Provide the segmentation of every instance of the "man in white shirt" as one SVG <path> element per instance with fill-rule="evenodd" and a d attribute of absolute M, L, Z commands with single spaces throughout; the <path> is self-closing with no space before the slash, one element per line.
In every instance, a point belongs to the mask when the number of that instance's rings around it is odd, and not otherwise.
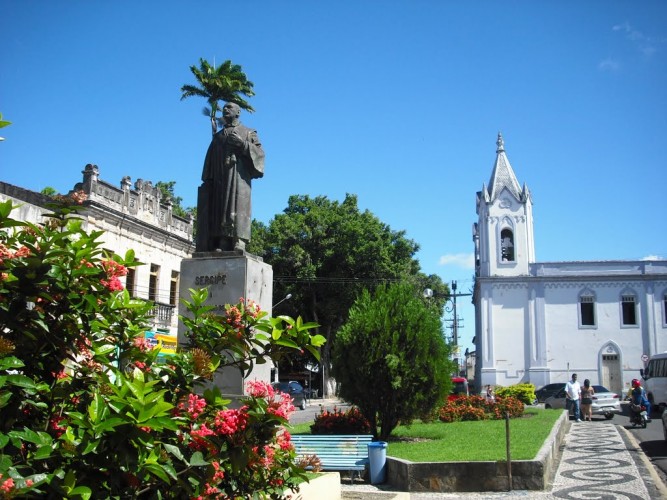
<path fill-rule="evenodd" d="M 581 422 L 580 417 L 580 409 L 581 387 L 577 379 L 577 375 L 572 373 L 572 379 L 567 383 L 565 387 L 566 395 L 566 408 L 569 410 L 572 406 L 574 409 L 574 417 L 577 422 Z"/>

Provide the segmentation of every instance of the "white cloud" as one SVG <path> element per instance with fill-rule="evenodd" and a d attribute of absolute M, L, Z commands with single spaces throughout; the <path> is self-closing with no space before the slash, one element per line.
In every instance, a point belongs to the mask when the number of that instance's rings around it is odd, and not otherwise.
<path fill-rule="evenodd" d="M 602 71 L 616 71 L 619 69 L 620 65 L 618 62 L 610 58 L 607 58 L 599 63 L 598 65 L 598 69 Z"/>
<path fill-rule="evenodd" d="M 657 255 L 649 255 L 644 257 L 640 260 L 646 261 L 655 260 L 666 260 L 662 257 Z"/>
<path fill-rule="evenodd" d="M 465 269 L 474 269 L 474 253 L 459 253 L 457 254 L 448 254 L 441 256 L 439 260 L 439 264 L 444 266 L 449 265 L 459 267 Z"/>
<path fill-rule="evenodd" d="M 656 45 L 661 43 L 661 40 L 648 36 L 636 29 L 627 22 L 613 26 L 613 30 L 623 33 L 627 39 L 631 41 L 638 50 L 646 57 L 651 57 L 657 50 Z"/>

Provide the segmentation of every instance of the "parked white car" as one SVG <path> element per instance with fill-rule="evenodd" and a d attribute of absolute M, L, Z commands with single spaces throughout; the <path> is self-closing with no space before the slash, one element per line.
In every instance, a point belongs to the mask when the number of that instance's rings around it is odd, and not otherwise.
<path fill-rule="evenodd" d="M 593 397 L 592 410 L 593 415 L 603 415 L 607 419 L 612 419 L 614 415 L 622 413 L 621 407 L 620 403 L 621 399 L 618 394 L 612 392 L 603 386 L 597 385 L 592 385 L 595 392 Z M 545 400 L 545 408 L 561 409 L 565 409 L 566 401 L 565 390 L 563 389 Z M 574 411 L 571 408 L 570 415 Z"/>

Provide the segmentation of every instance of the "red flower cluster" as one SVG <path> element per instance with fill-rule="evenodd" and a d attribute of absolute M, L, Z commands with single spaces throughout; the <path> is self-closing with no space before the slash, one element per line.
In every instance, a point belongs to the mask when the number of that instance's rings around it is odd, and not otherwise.
<path fill-rule="evenodd" d="M 252 397 L 266 399 L 268 404 L 267 413 L 283 418 L 288 420 L 295 410 L 291 398 L 288 394 L 280 392 L 276 392 L 271 385 L 266 382 L 254 380 L 247 383 L 246 388 L 247 393 Z"/>
<path fill-rule="evenodd" d="M 66 425 L 65 427 L 60 425 L 61 422 L 66 420 L 65 417 L 55 415 L 50 418 L 49 427 L 50 429 L 56 437 L 60 437 L 67 429 Z"/>
<path fill-rule="evenodd" d="M 119 277 L 126 276 L 128 271 L 126 267 L 110 259 L 101 261 L 102 266 L 107 274 L 107 279 L 100 279 L 101 284 L 111 291 L 119 291 L 124 289 Z"/>
<path fill-rule="evenodd" d="M 335 407 L 333 411 L 323 410 L 316 416 L 314 424 L 310 426 L 312 434 L 371 434 L 371 427 L 369 422 L 357 408 L 350 408 L 346 413 Z"/>
<path fill-rule="evenodd" d="M 221 410 L 216 413 L 214 421 L 215 430 L 218 434 L 225 435 L 232 435 L 245 429 L 248 420 L 247 407 L 245 406 L 239 409 L 231 409 Z"/>
<path fill-rule="evenodd" d="M 187 409 L 186 409 L 184 401 L 178 404 L 179 409 L 184 410 L 189 414 L 192 419 L 197 419 L 203 412 L 206 406 L 206 400 L 194 394 L 188 394 Z"/>
<path fill-rule="evenodd" d="M 31 254 L 31 250 L 27 246 L 22 246 L 17 250 L 13 251 L 13 250 L 2 243 L 0 243 L 0 265 L 3 265 L 5 259 L 11 259 L 25 257 L 29 256 Z"/>

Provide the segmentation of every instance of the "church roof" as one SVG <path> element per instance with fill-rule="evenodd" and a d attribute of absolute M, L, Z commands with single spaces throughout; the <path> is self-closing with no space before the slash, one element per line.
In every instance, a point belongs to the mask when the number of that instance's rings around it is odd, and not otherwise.
<path fill-rule="evenodd" d="M 497 142 L 497 154 L 495 163 L 488 187 L 488 197 L 489 201 L 495 200 L 505 187 L 519 201 L 523 199 L 522 190 L 505 152 L 504 147 L 504 142 L 501 134 L 499 132 Z"/>

